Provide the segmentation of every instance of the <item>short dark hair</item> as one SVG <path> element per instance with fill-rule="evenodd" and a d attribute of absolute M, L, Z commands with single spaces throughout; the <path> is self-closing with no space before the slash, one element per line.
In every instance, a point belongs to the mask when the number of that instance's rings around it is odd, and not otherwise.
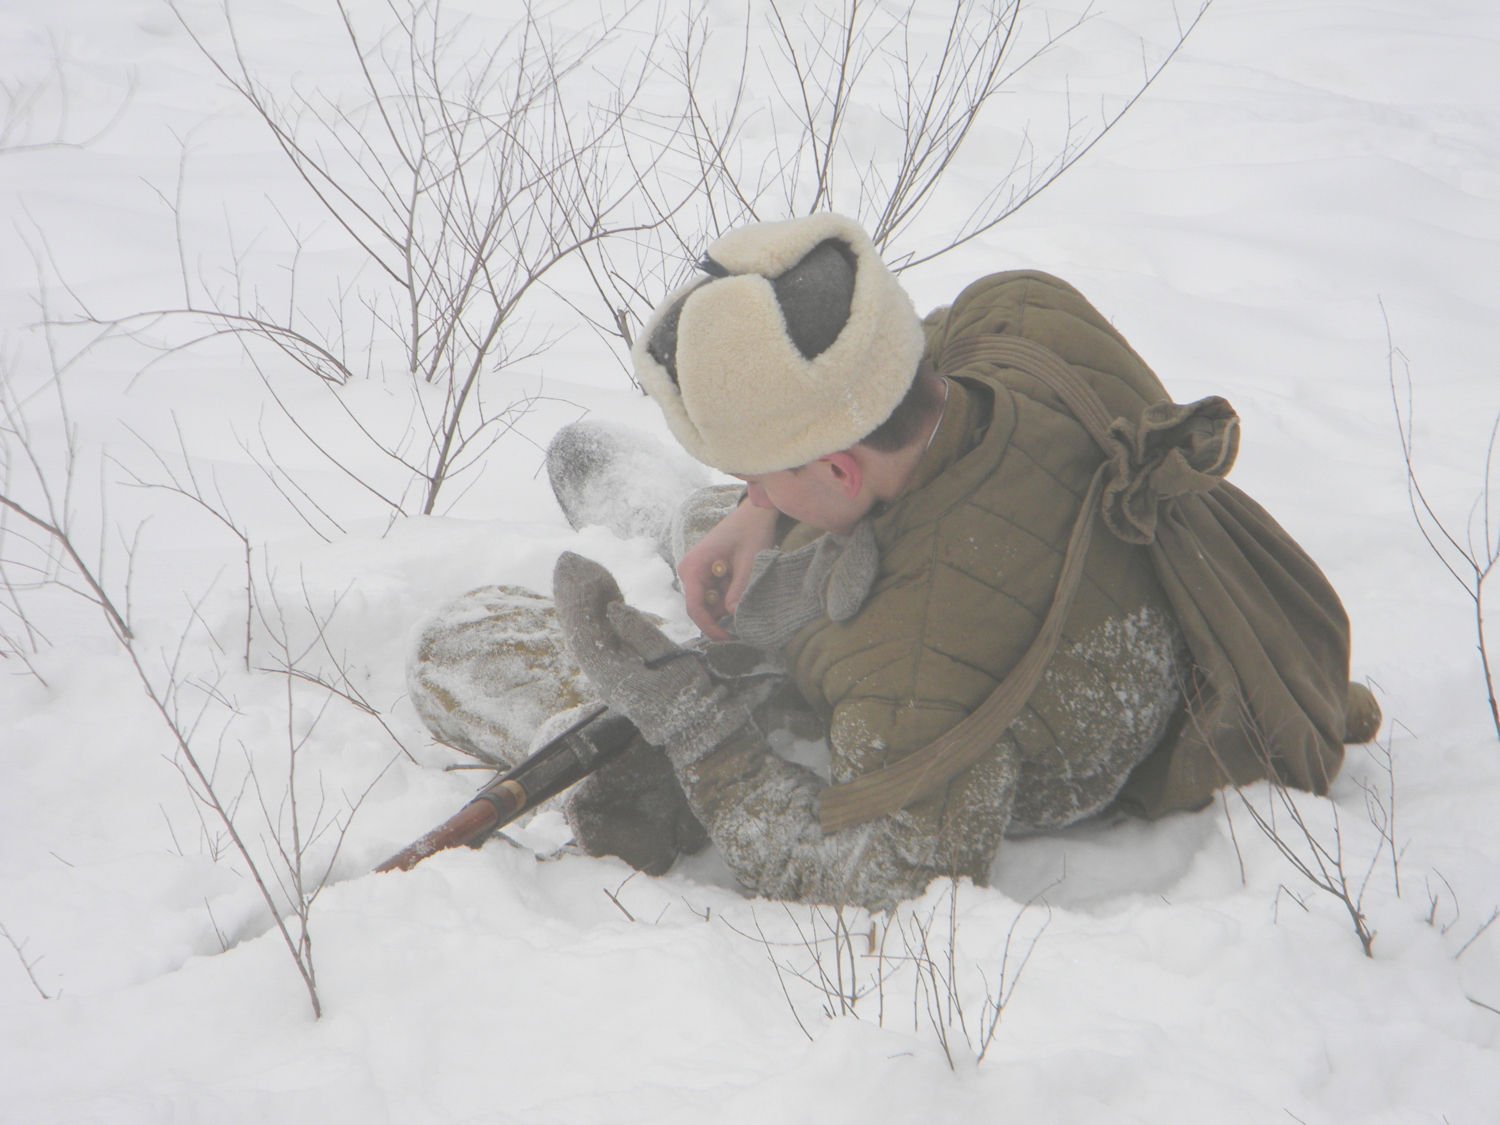
<path fill-rule="evenodd" d="M 942 401 L 941 378 L 936 374 L 928 360 L 924 357 L 910 386 L 905 395 L 885 421 L 858 443 L 879 452 L 892 453 L 903 449 L 922 436 L 922 430 Z"/>

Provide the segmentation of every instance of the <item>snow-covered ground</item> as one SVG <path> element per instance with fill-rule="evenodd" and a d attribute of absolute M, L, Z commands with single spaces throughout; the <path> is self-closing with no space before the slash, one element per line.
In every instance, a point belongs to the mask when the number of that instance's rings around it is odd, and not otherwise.
<path fill-rule="evenodd" d="M 549 434 L 586 412 L 666 437 L 664 425 L 601 346 L 560 308 L 546 314 L 556 346 L 490 381 L 492 402 L 540 396 L 449 515 L 389 521 L 365 491 L 288 433 L 260 380 L 232 345 L 212 343 L 157 362 L 135 341 L 103 341 L 65 370 L 66 426 L 36 323 L 43 290 L 55 315 L 115 315 L 182 302 L 173 212 L 179 181 L 187 272 L 221 280 L 237 255 L 270 287 L 291 243 L 273 206 L 308 239 L 308 284 L 337 275 L 347 247 L 293 180 L 272 144 L 159 0 L 12 0 L 0 8 L 0 73 L 9 84 L 45 79 L 55 48 L 69 81 L 67 122 L 52 84 L 10 144 L 86 137 L 124 111 L 91 145 L 0 153 L 0 351 L 50 479 L 60 484 L 65 434 L 74 433 L 76 535 L 123 603 L 127 545 L 135 543 L 129 610 L 147 673 L 160 688 L 176 658 L 183 713 L 256 852 L 268 841 L 262 807 L 285 826 L 287 738 L 305 739 L 296 768 L 303 828 L 364 798 L 311 915 L 321 1021 L 246 870 L 187 794 L 168 731 L 99 610 L 58 589 L 27 592 L 36 649 L 0 662 L 0 921 L 21 955 L 0 944 L 0 1120 L 8 1122 L 623 1122 L 627 1121 L 1494 1122 L 1500 1109 L 1500 922 L 1473 939 L 1500 902 L 1500 757 L 1474 646 L 1471 605 L 1412 525 L 1388 374 L 1387 331 L 1411 365 L 1417 464 L 1435 507 L 1461 529 L 1483 480 L 1485 443 L 1500 403 L 1494 356 L 1500 283 L 1500 13 L 1489 0 L 1219 0 L 1147 98 L 1065 178 L 991 233 L 903 278 L 924 311 L 992 269 L 1035 267 L 1065 276 L 1119 326 L 1180 401 L 1220 392 L 1242 412 L 1245 438 L 1235 477 L 1310 549 L 1343 595 L 1354 625 L 1354 672 L 1375 684 L 1389 721 L 1398 867 L 1367 812 L 1367 786 L 1391 804 L 1384 756 L 1355 748 L 1329 802 L 1298 801 L 1316 835 L 1332 846 L 1334 822 L 1376 940 L 1366 959 L 1342 905 L 1298 875 L 1236 801 L 1160 823 L 1096 826 L 1008 845 L 987 888 L 935 886 L 867 951 L 866 920 L 854 918 L 852 971 L 870 990 L 852 1017 L 828 1018 L 828 997 L 790 974 L 835 959 L 816 914 L 744 898 L 710 855 L 652 880 L 613 862 L 569 856 L 544 863 L 505 843 L 441 854 L 407 874 L 369 875 L 375 864 L 460 806 L 475 776 L 440 771 L 458 756 L 430 743 L 403 696 L 402 666 L 411 626 L 440 600 L 490 582 L 546 589 L 557 553 L 576 549 L 610 565 L 635 603 L 684 625 L 669 572 L 648 541 L 568 528 L 539 469 Z M 247 0 L 233 9 L 248 51 L 267 82 L 322 88 L 346 80 L 332 6 L 319 0 Z M 1079 102 L 1172 25 L 1166 5 L 1121 0 L 1037 71 L 1016 103 L 1046 108 L 1069 73 Z M 238 538 L 180 494 L 128 487 L 190 466 L 247 532 L 264 616 L 253 623 L 252 665 L 276 663 L 278 634 L 307 671 L 341 668 L 389 727 L 319 687 L 244 668 L 244 558 Z M 968 1035 L 933 1012 L 913 966 L 914 926 L 928 924 L 928 949 L 946 974 L 948 941 Z M 365 470 L 324 389 L 287 373 L 277 388 Z M 259 467 L 269 451 L 332 515 L 314 536 Z M 397 382 L 348 387 L 363 418 L 401 418 Z M 977 199 L 1007 160 L 978 145 L 952 176 Z M 982 1063 L 975 1064 L 985 995 L 1004 975 L 1010 998 Z M 516 835 L 543 852 L 567 836 L 554 812 Z M 504 26 L 514 5 L 496 0 L 473 34 Z M 214 27 L 216 4 L 183 4 L 194 25 Z M 328 864 L 336 829 L 311 845 L 312 870 Z M 13 461 L 8 488 L 32 489 L 29 466 Z M 85 338 L 69 329 L 56 336 L 63 363 Z M 24 641 L 26 632 L 0 600 L 0 628 Z M 738 5 L 711 5 L 712 18 L 733 27 Z"/>

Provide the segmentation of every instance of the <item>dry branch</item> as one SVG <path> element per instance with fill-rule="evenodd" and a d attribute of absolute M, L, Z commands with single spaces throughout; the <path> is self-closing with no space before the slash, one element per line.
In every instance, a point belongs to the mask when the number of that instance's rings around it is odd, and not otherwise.
<path fill-rule="evenodd" d="M 1461 538 L 1457 524 L 1439 515 L 1423 487 L 1415 465 L 1413 390 L 1408 359 L 1394 344 L 1387 312 L 1380 302 L 1386 330 L 1388 379 L 1403 459 L 1410 508 L 1421 535 L 1442 566 L 1463 589 L 1473 606 L 1475 634 L 1494 730 L 1500 740 L 1500 698 L 1497 694 L 1496 677 L 1488 649 L 1485 616 L 1488 583 L 1500 562 L 1500 495 L 1494 488 L 1499 465 L 1495 459 L 1500 438 L 1500 412 L 1489 431 L 1479 492 L 1469 510 Z"/>
<path fill-rule="evenodd" d="M 995 982 L 962 952 L 959 938 L 958 881 L 952 879 L 925 912 L 906 905 L 880 917 L 847 907 L 807 906 L 804 917 L 789 905 L 782 906 L 794 937 L 779 941 L 768 937 L 753 909 L 754 935 L 741 930 L 719 916 L 733 932 L 761 947 L 771 963 L 783 995 L 801 1031 L 812 1038 L 788 983 L 797 980 L 813 991 L 823 1018 L 868 1018 L 868 999 L 876 999 L 875 1023 L 886 1027 L 888 986 L 904 980 L 910 984 L 912 1032 L 919 1033 L 925 1025 L 943 1051 L 951 1069 L 955 1067 L 962 1043 L 976 1063 L 982 1062 L 993 1043 L 1002 1017 L 1051 917 L 1050 909 L 1021 952 L 1017 939 L 1024 920 L 1056 882 L 1022 905 L 1008 928 Z M 979 1015 L 971 1028 L 965 1002 L 978 1002 Z M 887 947 L 892 935 L 899 937 L 900 952 Z"/>
<path fill-rule="evenodd" d="M 620 153 L 657 221 L 640 239 L 613 239 L 584 248 L 587 276 L 600 298 L 600 311 L 579 310 L 599 335 L 626 352 L 651 309 L 688 271 L 711 239 L 746 220 L 771 220 L 832 208 L 860 220 L 887 261 L 898 271 L 927 262 L 986 233 L 1052 184 L 1116 127 L 1164 71 L 1209 10 L 1206 0 L 1183 22 L 1155 64 L 1147 64 L 1142 42 L 1142 73 L 1115 107 L 1080 116 L 1065 98 L 1059 138 L 1050 152 L 1038 152 L 1030 122 L 1021 122 L 1007 165 L 977 207 L 956 209 L 944 188 L 954 170 L 972 162 L 971 145 L 979 128 L 1001 119 L 999 95 L 1016 89 L 1026 69 L 1079 32 L 1093 16 L 1091 5 L 1039 36 L 1024 32 L 1027 0 L 955 0 L 933 36 L 919 36 L 917 6 L 868 0 L 828 0 L 798 8 L 771 0 L 758 21 L 747 6 L 742 28 L 715 27 L 707 4 L 690 9 L 670 38 L 668 62 L 678 95 L 629 117 Z M 914 243 L 923 217 L 938 206 L 957 217 L 940 223 L 926 245 Z M 732 50 L 723 40 L 737 34 Z"/>

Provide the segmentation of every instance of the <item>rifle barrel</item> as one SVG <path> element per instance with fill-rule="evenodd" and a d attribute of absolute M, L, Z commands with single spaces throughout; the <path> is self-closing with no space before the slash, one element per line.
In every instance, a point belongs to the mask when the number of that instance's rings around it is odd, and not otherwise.
<path fill-rule="evenodd" d="M 478 846 L 488 835 L 586 777 L 608 761 L 622 754 L 639 732 L 629 720 L 601 706 L 578 723 L 566 730 L 510 771 L 490 782 L 458 813 L 377 867 L 374 871 L 408 870 L 435 852 L 463 845 Z"/>

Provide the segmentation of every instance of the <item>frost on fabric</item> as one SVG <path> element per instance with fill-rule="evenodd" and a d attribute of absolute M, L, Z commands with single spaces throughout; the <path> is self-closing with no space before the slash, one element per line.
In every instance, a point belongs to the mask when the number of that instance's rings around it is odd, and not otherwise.
<path fill-rule="evenodd" d="M 1156 747 L 1182 700 L 1181 688 L 1192 664 L 1185 641 L 1172 613 L 1147 606 L 1123 618 L 1111 618 L 1078 641 L 1057 651 L 1030 703 L 1007 734 L 1020 748 L 1022 767 L 1009 832 L 1015 834 L 1059 828 L 1098 813 L 1115 797 L 1131 770 Z"/>
<path fill-rule="evenodd" d="M 1005 834 L 1061 827 L 1099 812 L 1115 795 L 1133 767 L 1155 747 L 1182 698 L 1179 689 L 1189 656 L 1171 614 L 1145 607 L 1130 616 L 1109 621 L 1056 655 L 1030 707 L 1006 734 L 997 752 L 984 757 L 949 786 L 946 795 L 826 836 L 820 827 L 818 796 L 827 778 L 767 750 L 778 741 L 776 731 L 765 738 L 752 726 L 697 765 L 678 771 L 692 805 L 737 877 L 750 888 L 769 897 L 887 909 L 918 894 L 937 876 L 967 875 L 982 883 Z M 877 736 L 852 712 L 839 712 L 831 738 L 840 749 L 873 745 Z"/>
<path fill-rule="evenodd" d="M 510 586 L 481 587 L 444 604 L 418 624 L 407 662 L 407 686 L 417 711 L 439 740 L 491 763 L 513 766 L 527 755 L 539 728 L 556 714 L 575 708 L 595 697 L 562 641 L 551 600 L 528 589 Z"/>
<path fill-rule="evenodd" d="M 885 817 L 825 837 L 818 822 L 818 792 L 826 783 L 810 770 L 765 752 L 757 731 L 749 736 L 757 745 L 755 764 L 746 774 L 703 800 L 705 777 L 699 769 L 678 770 L 691 804 L 735 876 L 754 893 L 775 899 L 861 906 L 873 911 L 893 908 L 899 901 L 918 896 L 937 872 L 912 862 L 891 831 L 893 818 Z M 715 772 L 722 761 L 705 766 Z M 731 755 L 741 748 L 727 747 Z"/>
<path fill-rule="evenodd" d="M 710 484 L 709 471 L 678 448 L 666 446 L 648 434 L 629 427 L 586 419 L 561 428 L 550 442 L 546 457 L 547 474 L 559 504 L 573 529 L 601 524 L 621 538 L 647 537 L 656 542 L 659 553 L 671 565 L 676 563 L 671 550 L 673 517 L 688 495 Z"/>
<path fill-rule="evenodd" d="M 831 754 L 826 739 L 798 739 L 792 732 L 781 729 L 767 733 L 767 740 L 772 752 L 782 759 L 810 770 L 826 783 L 831 780 Z"/>
<path fill-rule="evenodd" d="M 694 811 L 738 879 L 750 890 L 769 898 L 830 904 L 851 904 L 874 911 L 893 909 L 897 903 L 920 895 L 933 878 L 950 875 L 983 878 L 986 864 L 993 856 L 1005 818 L 1004 805 L 1014 785 L 1013 757 L 998 758 L 990 764 L 990 786 L 1002 804 L 991 832 L 969 832 L 967 819 L 961 818 L 935 832 L 928 818 L 908 810 L 826 835 L 819 821 L 819 792 L 828 782 L 811 770 L 771 753 L 758 729 L 752 723 L 702 761 L 685 766 L 678 762 L 678 775 Z"/>
<path fill-rule="evenodd" d="M 555 713 L 540 723 L 535 729 L 526 750 L 527 758 L 539 751 L 547 744 L 575 727 L 582 725 L 602 712 L 603 705 L 594 699 L 571 708 Z"/>

